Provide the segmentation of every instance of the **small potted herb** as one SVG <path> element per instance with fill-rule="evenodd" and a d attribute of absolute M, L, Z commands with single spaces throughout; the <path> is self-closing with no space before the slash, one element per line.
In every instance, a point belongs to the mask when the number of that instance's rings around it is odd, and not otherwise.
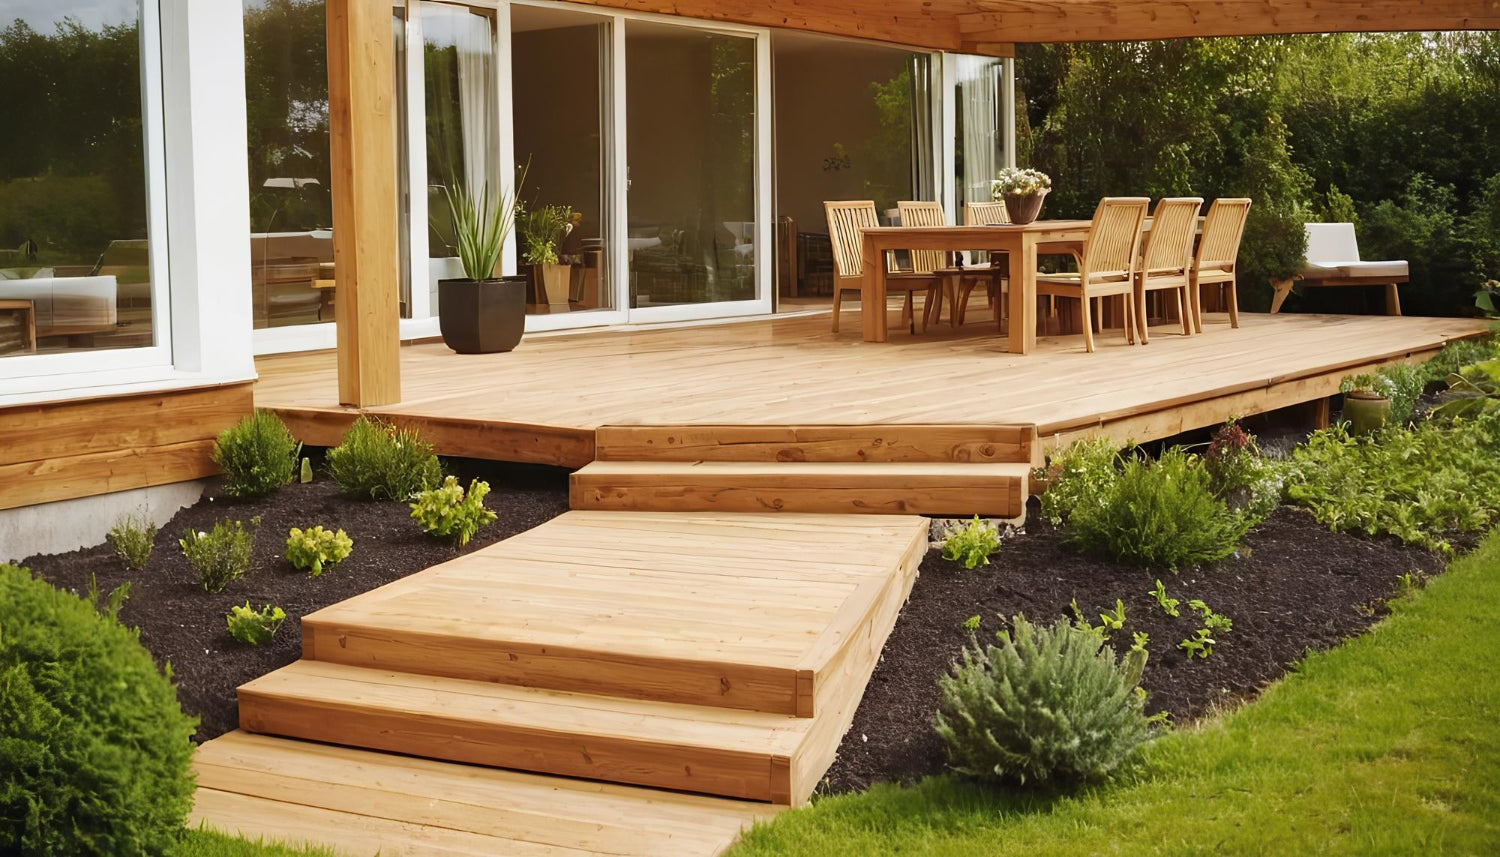
<path fill-rule="evenodd" d="M 520 216 L 518 230 L 525 247 L 523 258 L 531 267 L 533 288 L 537 307 L 545 306 L 547 312 L 565 312 L 569 310 L 569 295 L 572 266 L 560 263 L 557 248 L 573 226 L 571 207 L 544 205 L 525 210 Z"/>
<path fill-rule="evenodd" d="M 454 239 L 465 277 L 439 281 L 439 324 L 444 342 L 455 351 L 464 354 L 508 352 L 518 344 L 524 332 L 526 281 L 524 277 L 495 277 L 503 247 L 515 224 L 515 193 L 504 192 L 491 196 L 487 185 L 482 185 L 476 195 L 456 181 L 444 188 L 454 233 Z"/>
<path fill-rule="evenodd" d="M 1340 389 L 1344 396 L 1342 414 L 1345 421 L 1349 423 L 1351 434 L 1359 435 L 1369 434 L 1382 428 L 1389 418 L 1390 400 L 1388 387 L 1380 383 L 1385 379 L 1375 375 L 1363 374 L 1344 379 Z"/>
<path fill-rule="evenodd" d="M 1012 223 L 1025 225 L 1034 222 L 1040 214 L 1044 198 L 1051 188 L 1051 178 L 1038 170 L 1008 167 L 1001 170 L 991 185 L 992 200 L 1004 200 L 1007 213 Z"/>

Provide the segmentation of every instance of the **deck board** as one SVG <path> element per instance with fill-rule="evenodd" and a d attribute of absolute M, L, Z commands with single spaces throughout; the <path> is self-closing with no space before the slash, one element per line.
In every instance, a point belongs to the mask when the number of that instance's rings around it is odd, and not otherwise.
<path fill-rule="evenodd" d="M 1161 327 L 1148 346 L 1128 346 L 1112 331 L 1101 336 L 1097 353 L 1085 354 L 1078 336 L 1041 337 L 1033 355 L 1011 355 L 990 324 L 979 322 L 916 336 L 898 333 L 886 344 L 861 342 L 856 323 L 833 335 L 823 314 L 684 327 L 628 329 L 529 337 L 513 353 L 459 356 L 438 342 L 402 348 L 403 402 L 372 411 L 390 418 L 420 422 L 446 452 L 579 466 L 593 459 L 593 432 L 604 426 L 941 426 L 1036 426 L 1043 437 L 1136 419 L 1134 440 L 1149 440 L 1185 421 L 1206 424 L 1254 411 L 1260 394 L 1302 380 L 1301 402 L 1334 392 L 1343 373 L 1430 353 L 1451 339 L 1477 335 L 1487 327 L 1479 320 L 1380 316 L 1244 315 L 1238 330 L 1210 314 L 1203 334 L 1187 338 Z M 258 360 L 257 404 L 300 415 L 302 422 L 330 421 L 325 443 L 354 416 L 339 406 L 332 353 L 267 356 Z M 1139 420 L 1143 414 L 1182 410 L 1182 418 Z"/>

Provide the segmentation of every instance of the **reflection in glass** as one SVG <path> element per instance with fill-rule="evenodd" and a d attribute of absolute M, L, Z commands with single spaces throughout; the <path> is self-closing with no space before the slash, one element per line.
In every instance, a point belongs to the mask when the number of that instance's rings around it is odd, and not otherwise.
<path fill-rule="evenodd" d="M 152 345 L 154 329 L 141 80 L 141 40 L 138 3 L 133 0 L 56 0 L 0 10 L 0 219 L 0 355 Z"/>
<path fill-rule="evenodd" d="M 557 267 L 528 265 L 526 240 L 518 241 L 518 268 L 532 278 L 529 312 L 564 312 L 613 307 L 613 297 L 608 275 L 605 136 L 609 24 L 590 14 L 517 5 L 511 8 L 514 133 L 517 166 L 526 170 L 526 183 L 520 195 L 527 208 L 562 207 L 570 212 L 565 233 L 556 246 Z"/>
<path fill-rule="evenodd" d="M 633 307 L 754 299 L 756 282 L 755 257 L 756 58 L 755 39 L 663 24 L 629 21 L 626 26 L 629 185 L 628 212 L 631 299 Z"/>
<path fill-rule="evenodd" d="M 433 315 L 438 311 L 438 280 L 464 277 L 444 187 L 464 185 L 475 196 L 486 186 L 492 196 L 500 191 L 496 158 L 498 143 L 494 19 L 484 10 L 431 2 L 421 4 L 425 93 L 429 239 L 429 293 Z"/>

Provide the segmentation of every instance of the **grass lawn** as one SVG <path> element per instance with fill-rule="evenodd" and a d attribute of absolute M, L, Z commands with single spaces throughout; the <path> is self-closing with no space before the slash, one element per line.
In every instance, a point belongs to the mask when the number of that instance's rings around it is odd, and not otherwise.
<path fill-rule="evenodd" d="M 825 799 L 752 830 L 730 854 L 739 857 L 754 855 L 1055 853 L 1158 852 L 1177 854 L 1258 853 L 1500 853 L 1500 670 L 1495 661 L 1500 597 L 1500 531 L 1417 594 L 1393 604 L 1393 615 L 1365 636 L 1311 658 L 1257 701 L 1219 720 L 1172 734 L 1149 748 L 1142 766 L 1114 782 L 1071 796 L 1048 796 L 1017 790 L 991 790 L 946 777 L 930 779 L 913 788 L 879 787 L 869 792 Z"/>
<path fill-rule="evenodd" d="M 187 832 L 174 857 L 334 857 L 334 852 L 318 848 L 303 848 L 272 844 L 264 844 L 224 835 L 211 831 L 194 829 Z"/>

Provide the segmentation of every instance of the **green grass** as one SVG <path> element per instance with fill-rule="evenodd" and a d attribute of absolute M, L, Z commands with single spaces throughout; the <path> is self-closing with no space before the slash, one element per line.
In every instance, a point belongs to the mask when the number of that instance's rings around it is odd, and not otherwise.
<path fill-rule="evenodd" d="M 255 842 L 206 830 L 193 829 L 186 833 L 173 857 L 335 857 L 335 852 L 326 849 L 295 847 L 271 843 Z"/>
<path fill-rule="evenodd" d="M 1134 772 L 1070 797 L 985 788 L 947 777 L 929 779 L 913 788 L 878 787 L 866 793 L 828 798 L 753 829 L 731 853 L 735 857 L 832 854 L 1173 853 L 1487 854 L 1500 852 L 1500 679 L 1496 679 L 1494 622 L 1500 598 L 1500 533 L 1492 533 L 1479 550 L 1460 560 L 1413 597 L 1393 604 L 1393 615 L 1366 635 L 1327 653 L 1312 656 L 1258 701 L 1200 727 L 1177 732 L 1152 745 Z"/>

